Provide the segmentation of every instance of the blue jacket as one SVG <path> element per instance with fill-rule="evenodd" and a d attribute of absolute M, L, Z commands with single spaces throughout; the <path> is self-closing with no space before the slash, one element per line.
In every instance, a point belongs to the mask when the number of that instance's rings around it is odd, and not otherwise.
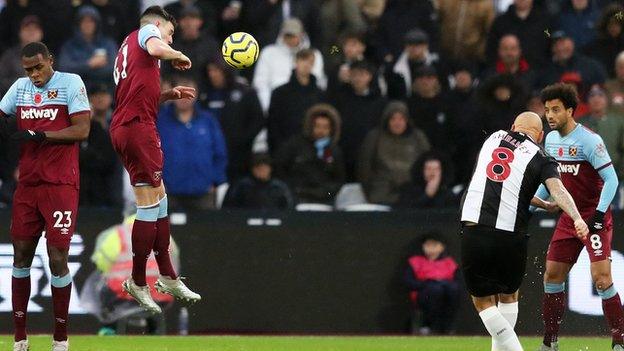
<path fill-rule="evenodd" d="M 162 107 L 159 113 L 157 125 L 161 138 L 161 144 L 164 155 L 164 164 L 163 175 L 168 193 L 175 195 L 204 195 L 212 187 L 226 182 L 226 172 L 227 158 L 225 141 L 218 121 L 212 114 L 200 108 L 199 104 L 195 104 L 195 115 L 188 124 L 182 124 L 176 117 L 176 113 L 174 103 Z"/>
<path fill-rule="evenodd" d="M 589 0 L 587 8 L 579 13 L 575 11 L 572 6 L 571 1 L 567 1 L 562 7 L 562 10 L 559 16 L 559 28 L 564 31 L 574 40 L 577 50 L 580 50 L 596 39 L 596 32 L 595 27 L 599 19 L 600 13 L 600 9 L 596 6 L 595 1 Z"/>

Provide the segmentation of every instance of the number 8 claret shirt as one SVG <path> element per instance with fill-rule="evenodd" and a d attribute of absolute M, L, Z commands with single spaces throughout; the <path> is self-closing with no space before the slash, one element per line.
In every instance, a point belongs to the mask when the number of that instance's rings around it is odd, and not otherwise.
<path fill-rule="evenodd" d="M 554 158 L 548 156 L 544 149 L 525 134 L 516 132 L 500 130 L 492 134 L 484 143 L 480 151 L 473 175 L 469 185 L 463 197 L 461 207 L 461 221 L 471 222 L 505 231 L 523 233 L 527 232 L 530 202 L 540 184 L 551 178 L 559 178 L 558 165 Z"/>

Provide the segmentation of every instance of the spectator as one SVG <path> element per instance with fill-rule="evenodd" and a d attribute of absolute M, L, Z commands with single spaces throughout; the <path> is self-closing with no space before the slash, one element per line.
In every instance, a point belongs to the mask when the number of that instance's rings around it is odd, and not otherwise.
<path fill-rule="evenodd" d="M 446 208 L 457 205 L 457 199 L 449 187 L 453 178 L 450 169 L 450 165 L 444 156 L 434 151 L 431 151 L 423 155 L 413 166 L 411 170 L 411 180 L 400 188 L 400 198 L 398 203 L 398 207 L 427 209 L 436 208 Z"/>
<path fill-rule="evenodd" d="M 301 21 L 295 18 L 291 18 L 283 22 L 277 42 L 268 46 L 261 50 L 258 61 L 255 65 L 255 70 L 253 84 L 257 91 L 259 96 L 263 111 L 267 111 L 270 103 L 271 92 L 277 87 L 282 85 L 288 82 L 294 67 L 296 53 L 302 49 L 310 48 L 310 43 L 306 33 L 304 31 Z M 311 73 L 315 76 L 317 85 L 323 90 L 327 87 L 322 54 L 317 50 L 313 48 L 315 56 L 314 65 Z"/>
<path fill-rule="evenodd" d="M 158 117 L 158 130 L 161 136 L 164 159 L 163 175 L 169 196 L 170 207 L 187 210 L 215 208 L 215 187 L 227 181 L 226 176 L 227 159 L 225 142 L 217 119 L 211 114 L 200 107 L 195 98 L 175 100 L 173 104 L 162 107 Z M 196 88 L 196 82 L 181 77 L 177 84 Z"/>
<path fill-rule="evenodd" d="M 381 95 L 378 90 L 371 85 L 375 70 L 371 63 L 364 61 L 356 61 L 350 65 L 350 74 L 349 83 L 343 85 L 330 99 L 342 117 L 342 133 L 340 145 L 345 156 L 347 181 L 355 181 L 355 167 L 361 145 L 368 132 L 379 125 L 379 121 L 387 101 Z"/>
<path fill-rule="evenodd" d="M 211 53 L 220 52 L 219 46 L 213 37 L 201 31 L 202 26 L 204 21 L 200 9 L 194 6 L 190 6 L 182 9 L 180 13 L 179 22 L 179 27 L 176 34 L 176 38 L 172 45 L 177 50 L 179 50 L 189 57 L 192 62 L 192 67 L 188 70 L 179 72 L 174 70 L 173 65 L 163 65 L 165 76 L 170 76 L 174 74 L 178 76 L 182 76 L 194 79 L 203 75 L 202 71 L 210 57 Z"/>
<path fill-rule="evenodd" d="M 611 107 L 624 116 L 624 51 L 617 56 L 614 64 L 615 68 L 615 78 L 608 80 L 605 85 L 609 95 Z"/>
<path fill-rule="evenodd" d="M 590 87 L 595 84 L 604 84 L 606 77 L 606 72 L 600 63 L 575 51 L 575 42 L 564 31 L 556 31 L 551 35 L 552 43 L 552 61 L 543 71 L 540 75 L 542 86 L 558 82 L 571 83 L 576 85 L 579 93 L 579 97 L 585 100 L 585 95 Z M 577 116 L 583 115 L 585 106 L 575 111 Z"/>
<path fill-rule="evenodd" d="M 438 47 L 439 29 L 437 22 L 437 15 L 430 0 L 388 0 L 386 6 L 378 24 L 377 31 L 377 40 L 380 58 L 387 62 L 394 61 L 400 54 L 403 49 L 404 43 L 403 39 L 405 34 L 411 30 L 420 29 L 424 31 L 431 40 L 430 44 L 435 51 Z"/>
<path fill-rule="evenodd" d="M 280 30 L 289 19 L 295 18 L 299 19 L 308 34 L 309 42 L 312 47 L 320 47 L 321 27 L 318 1 L 314 0 L 246 0 L 242 9 L 242 15 L 244 24 L 250 33 L 253 33 L 261 48 L 266 47 L 272 43 L 279 40 L 282 35 L 282 30 Z"/>
<path fill-rule="evenodd" d="M 597 35 L 596 39 L 586 47 L 585 53 L 600 62 L 607 70 L 609 77 L 615 76 L 615 60 L 618 54 L 624 50 L 624 19 L 620 18 L 618 14 L 624 13 L 624 8 L 622 5 L 614 4 L 605 8 L 596 27 Z"/>
<path fill-rule="evenodd" d="M 349 83 L 349 67 L 351 63 L 365 59 L 364 55 L 367 47 L 363 34 L 355 32 L 345 32 L 340 39 L 340 49 L 338 53 L 330 56 L 328 60 L 329 66 L 326 64 L 326 69 L 328 73 L 328 83 L 327 94 L 330 95 L 334 94 L 341 85 Z"/>
<path fill-rule="evenodd" d="M 116 207 L 121 205 L 121 173 L 122 169 L 111 143 L 109 135 L 109 124 L 112 114 L 112 95 L 105 84 L 99 84 L 89 88 L 89 98 L 92 108 L 91 127 L 88 139 L 80 143 L 80 206 L 105 207 Z"/>
<path fill-rule="evenodd" d="M 366 24 L 363 15 L 355 1 L 333 0 L 320 0 L 320 20 L 322 24 L 321 29 L 320 48 L 322 53 L 330 60 L 338 55 L 332 54 L 332 47 L 337 43 L 339 38 L 343 33 L 352 32 L 358 32 L 362 33 L 366 31 Z"/>
<path fill-rule="evenodd" d="M 440 19 L 440 31 L 441 35 L 440 42 L 440 51 L 444 54 L 446 59 L 456 60 L 459 59 L 483 62 L 485 59 L 485 49 L 488 31 L 493 21 L 495 16 L 493 0 L 439 0 L 437 6 Z"/>
<path fill-rule="evenodd" d="M 504 74 L 508 74 L 522 82 L 527 90 L 532 89 L 535 84 L 536 79 L 535 72 L 531 67 L 528 62 L 523 56 L 521 46 L 517 36 L 513 34 L 507 34 L 501 37 L 498 48 L 498 58 L 494 65 L 489 68 L 484 72 L 483 77 L 488 78 L 497 75 Z"/>
<path fill-rule="evenodd" d="M 377 24 L 383 13 L 386 5 L 387 0 L 355 0 L 358 5 L 368 24 L 370 25 L 372 24 L 376 29 Z"/>
<path fill-rule="evenodd" d="M 221 57 L 212 57 L 206 67 L 206 80 L 200 94 L 200 99 L 203 105 L 218 119 L 226 141 L 228 158 L 227 173 L 227 179 L 232 182 L 248 174 L 248 157 L 251 153 L 254 139 L 266 122 L 257 95 L 254 89 L 250 88 L 245 80 L 237 76 L 236 72 L 223 61 Z"/>
<path fill-rule="evenodd" d="M 216 4 L 217 14 L 221 16 L 217 22 L 218 26 L 216 34 L 218 38 L 225 38 L 231 33 L 239 31 L 243 1 L 241 0 L 217 0 Z"/>
<path fill-rule="evenodd" d="M 524 56 L 531 67 L 540 67 L 548 61 L 548 57 L 549 41 L 543 30 L 551 27 L 552 21 L 548 14 L 542 11 L 538 7 L 533 5 L 533 0 L 514 0 L 512 4 L 505 13 L 495 18 L 490 30 L 488 37 L 486 49 L 486 56 L 489 62 L 496 62 L 497 50 L 501 37 L 507 34 L 514 34 L 519 38 L 521 47 L 524 49 Z"/>
<path fill-rule="evenodd" d="M 229 187 L 224 199 L 223 208 L 239 208 L 259 210 L 285 210 L 294 208 L 294 200 L 289 188 L 285 183 L 272 177 L 272 169 L 270 156 L 267 154 L 256 154 L 252 156 L 251 167 L 251 175 L 241 179 Z"/>
<path fill-rule="evenodd" d="M 422 312 L 422 325 L 419 332 L 426 335 L 432 332 L 439 334 L 445 334 L 453 331 L 455 317 L 459 307 L 458 263 L 446 252 L 446 243 L 440 234 L 435 232 L 424 235 L 420 240 L 421 244 L 420 249 L 407 259 L 408 267 L 405 273 L 405 282 L 411 293 L 410 298 L 414 304 L 414 308 Z"/>
<path fill-rule="evenodd" d="M 303 125 L 303 133 L 293 137 L 281 147 L 276 156 L 275 163 L 277 176 L 285 180 L 300 203 L 318 203 L 333 204 L 335 196 L 345 181 L 344 159 L 340 148 L 337 144 L 340 137 L 341 124 L 339 113 L 331 106 L 327 104 L 317 104 L 308 109 Z"/>
<path fill-rule="evenodd" d="M 95 8 L 86 4 L 78 10 L 77 17 L 77 30 L 70 40 L 67 41 L 62 47 L 59 58 L 59 69 L 65 71 L 75 73 L 80 75 L 87 85 L 93 85 L 102 83 L 111 85 L 111 73 L 113 69 L 115 58 L 117 54 L 117 46 L 113 40 L 101 33 L 101 17 Z"/>
<path fill-rule="evenodd" d="M 35 15 L 40 18 L 41 8 L 33 0 L 23 0 L 19 1 L 7 1 L 6 5 L 0 13 L 0 53 L 7 49 L 20 43 L 19 32 L 21 28 L 21 22 L 26 16 Z"/>
<path fill-rule="evenodd" d="M 398 201 L 400 194 L 400 188 L 410 180 L 410 170 L 420 155 L 429 150 L 430 146 L 428 139 L 422 131 L 413 127 L 412 122 L 409 117 L 407 105 L 403 102 L 395 101 L 389 103 L 384 110 L 379 127 L 370 131 L 364 140 L 360 153 L 358 163 L 358 181 L 362 183 L 368 202 L 389 205 L 393 205 Z"/>
<path fill-rule="evenodd" d="M 41 41 L 43 37 L 43 31 L 38 17 L 34 15 L 30 15 L 25 17 L 24 17 L 20 24 L 19 35 L 19 44 L 11 47 L 5 51 L 0 58 L 0 67 L 3 67 L 0 71 L 0 95 L 4 95 L 17 78 L 24 76 L 24 69 L 21 62 L 21 53 L 22 47 L 31 42 Z"/>
<path fill-rule="evenodd" d="M 289 82 L 276 88 L 272 93 L 268 116 L 268 125 L 269 145 L 272 155 L 293 135 L 295 135 L 301 130 L 304 117 L 306 110 L 311 106 L 324 100 L 324 93 L 316 86 L 316 79 L 312 73 L 315 61 L 315 52 L 310 49 L 302 49 L 295 55 L 295 67 L 292 72 Z"/>
<path fill-rule="evenodd" d="M 590 90 L 588 94 L 587 101 L 589 108 L 588 114 L 579 118 L 579 123 L 591 129 L 601 136 L 608 151 L 619 178 L 622 179 L 624 175 L 624 116 L 621 115 L 609 109 L 609 100 L 606 91 L 601 87 L 595 84 Z"/>
<path fill-rule="evenodd" d="M 101 30 L 104 35 L 113 39 L 116 43 L 121 44 L 126 35 L 135 29 L 135 22 L 130 21 L 124 13 L 124 9 L 120 3 L 113 0 L 89 0 L 85 2 L 97 9 L 101 17 Z"/>
<path fill-rule="evenodd" d="M 200 26 L 205 32 L 211 36 L 217 35 L 217 24 L 219 19 L 216 4 L 218 1 L 214 0 L 210 1 L 184 0 L 179 0 L 170 3 L 163 7 L 166 11 L 179 21 L 184 16 L 184 12 L 190 8 L 195 8 L 201 13 L 202 23 Z M 179 40 L 177 37 L 175 41 Z"/>
<path fill-rule="evenodd" d="M 8 204 L 12 202 L 14 192 L 17 185 L 18 173 L 17 169 L 19 154 L 19 142 L 10 139 L 10 135 L 17 131 L 17 121 L 15 117 L 5 117 L 4 121 L 0 121 L 0 208 L 4 208 Z"/>
<path fill-rule="evenodd" d="M 558 15 L 559 23 L 558 28 L 569 34 L 578 49 L 583 50 L 589 44 L 595 40 L 596 35 L 595 26 L 600 14 L 599 9 L 595 0 L 564 0 L 560 14 Z"/>
<path fill-rule="evenodd" d="M 438 75 L 434 67 L 430 66 L 422 66 L 416 71 L 413 86 L 413 94 L 408 100 L 408 104 L 415 126 L 423 130 L 425 134 L 431 143 L 433 148 L 442 151 L 452 153 L 453 147 L 452 139 L 453 133 L 453 121 L 450 120 L 447 111 L 448 106 L 445 106 L 445 99 L 442 93 Z"/>
<path fill-rule="evenodd" d="M 491 77 L 483 83 L 478 92 L 476 118 L 475 122 L 481 132 L 487 135 L 499 130 L 508 130 L 513 123 L 515 117 L 521 112 L 525 110 L 528 99 L 528 92 L 524 89 L 523 85 L 510 75 L 499 75 Z"/>
<path fill-rule="evenodd" d="M 415 29 L 404 35 L 404 49 L 398 59 L 394 64 L 392 69 L 392 73 L 401 76 L 405 86 L 404 90 L 407 97 L 412 96 L 412 86 L 416 72 L 420 68 L 424 66 L 433 66 L 438 67 L 437 72 L 440 72 L 440 59 L 437 53 L 433 53 L 429 51 L 429 39 L 427 34 L 423 30 Z M 389 86 L 397 79 L 386 76 Z"/>

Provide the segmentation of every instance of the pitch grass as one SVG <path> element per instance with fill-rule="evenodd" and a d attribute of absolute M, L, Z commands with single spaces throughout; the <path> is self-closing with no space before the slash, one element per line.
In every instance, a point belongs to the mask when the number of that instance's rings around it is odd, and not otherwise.
<path fill-rule="evenodd" d="M 490 351 L 490 339 L 486 337 L 373 337 L 295 336 L 190 336 L 186 337 L 166 336 L 70 336 L 70 350 L 75 351 L 214 351 L 398 351 L 402 350 L 417 351 Z M 562 337 L 560 343 L 560 351 L 587 351 L 610 350 L 610 337 L 595 338 Z M 51 335 L 37 335 L 30 337 L 30 351 L 51 350 Z M 542 339 L 536 337 L 520 337 L 525 351 L 536 351 Z M 0 338 L 0 350 L 12 350 L 12 337 L 3 334 Z"/>

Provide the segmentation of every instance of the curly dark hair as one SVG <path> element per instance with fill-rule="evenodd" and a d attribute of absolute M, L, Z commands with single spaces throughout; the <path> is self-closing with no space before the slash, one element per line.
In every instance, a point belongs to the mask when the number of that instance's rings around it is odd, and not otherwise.
<path fill-rule="evenodd" d="M 579 99 L 577 91 L 575 86 L 571 84 L 561 83 L 557 83 L 548 86 L 542 90 L 540 95 L 542 103 L 553 100 L 559 99 L 563 104 L 566 109 L 571 108 L 575 111 L 579 103 Z"/>

